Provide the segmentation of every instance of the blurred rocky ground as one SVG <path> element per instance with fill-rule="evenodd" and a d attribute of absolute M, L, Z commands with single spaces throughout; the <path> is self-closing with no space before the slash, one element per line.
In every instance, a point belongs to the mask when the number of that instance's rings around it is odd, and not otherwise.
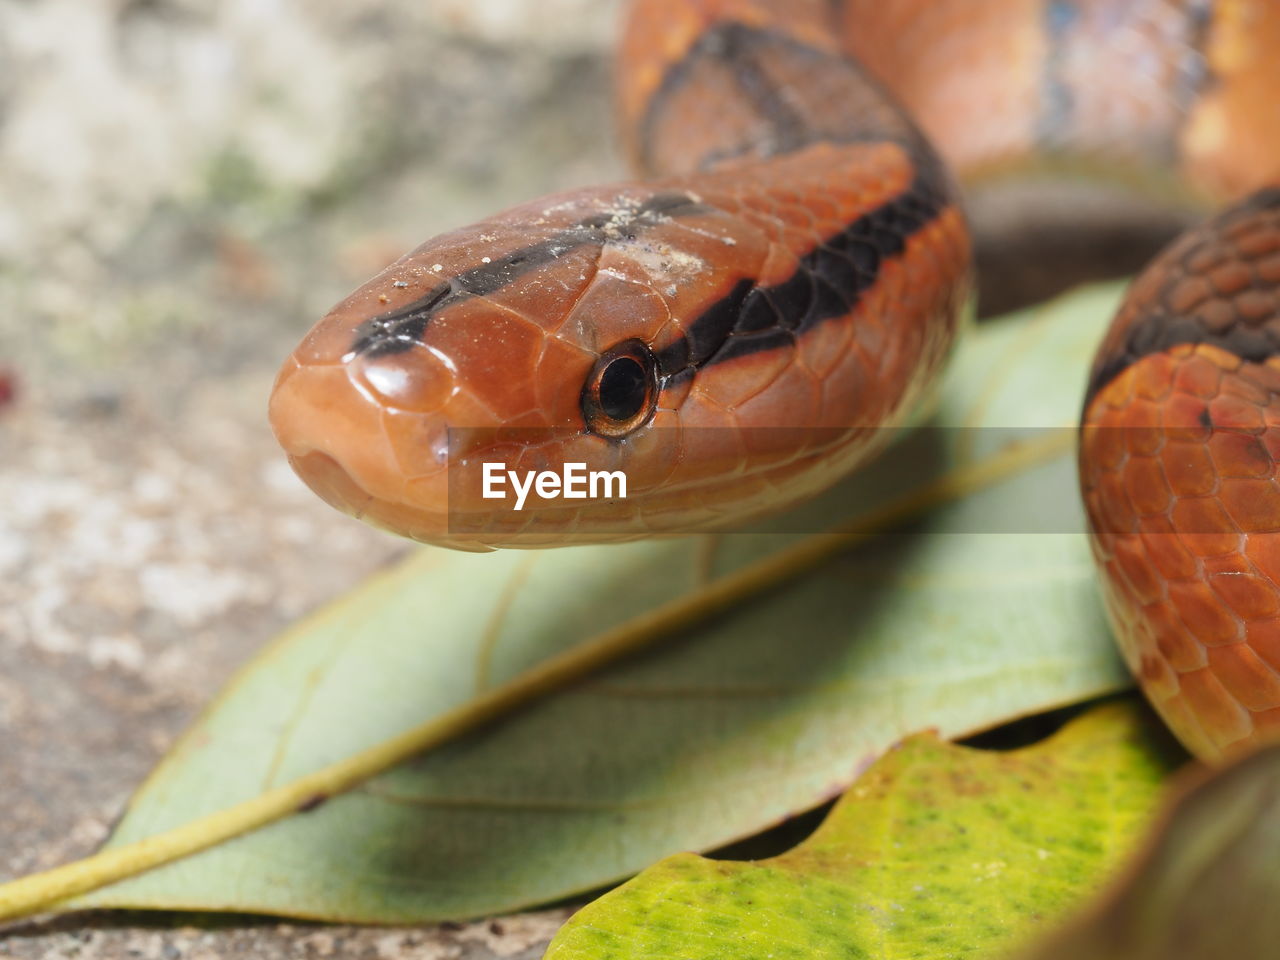
<path fill-rule="evenodd" d="M 264 420 L 265 402 L 277 365 L 305 329 L 341 296 L 404 251 L 437 232 L 539 194 L 620 175 L 610 136 L 608 53 L 621 0 L 432 0 L 398 4 L 357 0 L 0 0 L 0 810 L 0 880 L 54 865 L 92 852 L 136 785 L 233 670 L 280 628 L 403 551 L 403 545 L 330 510 L 300 487 L 277 452 Z M 156 958 L 283 957 L 535 957 L 565 914 L 554 911 L 454 929 L 358 930 L 249 920 L 154 916 L 73 916 L 0 933 L 0 957 Z M 1167 229 L 1159 218 L 1064 242 L 1040 233 L 1050 253 L 1009 267 L 1004 255 L 1027 250 L 1017 196 L 980 209 L 989 307 L 1003 307 L 1071 279 L 1065 250 L 1116 268 L 1133 263 L 1141 236 Z M 1093 207 L 1129 224 L 1123 208 L 1105 199 Z"/>

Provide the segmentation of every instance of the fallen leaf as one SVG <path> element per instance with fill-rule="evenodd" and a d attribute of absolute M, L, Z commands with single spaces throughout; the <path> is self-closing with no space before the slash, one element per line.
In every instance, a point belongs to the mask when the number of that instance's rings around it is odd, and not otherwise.
<path fill-rule="evenodd" d="M 1099 707 L 1040 744 L 1003 754 L 945 744 L 929 734 L 907 740 L 858 779 L 811 838 L 782 856 L 752 863 L 709 860 L 689 853 L 667 859 L 576 913 L 552 942 L 545 960 L 617 960 L 621 958 L 741 959 L 993 957 L 1044 928 L 1095 889 L 1141 837 L 1176 752 L 1152 715 L 1129 702 Z"/>
<path fill-rule="evenodd" d="M 1219 772 L 1177 800 L 1144 853 L 1117 887 L 1062 933 L 1027 953 L 1025 960 L 1164 960 L 1173 956 L 1183 960 L 1272 960 L 1280 951 L 1280 811 L 1280 747 L 1271 747 Z"/>
<path fill-rule="evenodd" d="M 984 326 L 965 341 L 941 390 L 935 424 L 802 513 L 763 526 L 766 532 L 548 552 L 471 555 L 426 550 L 287 633 L 246 667 L 135 795 L 93 884 L 138 872 L 128 845 L 240 805 L 284 795 L 300 814 L 76 900 L 69 905 L 243 911 L 362 922 L 417 922 L 510 911 L 614 882 L 679 849 L 712 849 L 831 798 L 902 735 L 930 727 L 951 738 L 1127 686 L 1097 602 L 1069 456 L 1064 456 L 931 513 L 913 534 L 881 537 L 662 646 L 621 662 L 486 729 L 472 733 L 333 797 L 267 793 L 330 764 L 339 766 L 429 718 L 468 712 L 485 694 L 676 597 L 700 595 L 746 565 L 816 539 L 800 535 L 1000 457 L 1074 424 L 1089 355 L 1118 298 L 1118 288 L 1097 288 L 1019 319 Z M 216 816 L 200 845 L 230 837 Z"/>

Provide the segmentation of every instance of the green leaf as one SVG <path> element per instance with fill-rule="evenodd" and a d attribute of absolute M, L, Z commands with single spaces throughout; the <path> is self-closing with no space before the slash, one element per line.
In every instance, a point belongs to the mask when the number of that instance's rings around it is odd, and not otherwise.
<path fill-rule="evenodd" d="M 1280 950 L 1280 761 L 1280 747 L 1271 747 L 1221 772 L 1181 797 L 1166 817 L 1148 849 L 1118 887 L 1060 935 L 1027 954 L 1025 960 L 1167 960 L 1272 960 Z"/>
<path fill-rule="evenodd" d="M 72 905 L 250 911 L 339 920 L 387 922 L 459 919 L 525 907 L 616 881 L 677 850 L 716 848 L 833 796 L 902 735 L 930 727 L 952 737 L 1128 685 L 1100 614 L 1087 547 L 1079 533 L 1010 533 L 1010 515 L 1034 516 L 1046 502 L 1073 505 L 1048 528 L 1068 530 L 1078 522 L 1073 464 L 1065 456 L 931 514 L 917 535 L 879 538 L 661 648 L 625 661 L 490 728 L 444 746 L 307 812 L 86 897 Z M 453 709 L 554 655 L 800 539 L 793 533 L 763 533 L 543 552 L 472 555 L 426 550 L 287 633 L 248 665 L 135 796 L 108 846 L 113 849 L 245 801 Z M 940 393 L 936 422 L 954 426 L 1042 427 L 1074 424 L 1089 354 L 1116 303 L 1117 289 L 1100 287 L 1018 320 L 985 326 L 965 341 Z M 808 508 L 807 518 L 775 522 L 764 530 L 819 529 L 1034 437 L 1002 430 L 929 431 Z"/>
<path fill-rule="evenodd" d="M 928 734 L 909 739 L 857 781 L 813 836 L 783 856 L 752 863 L 715 861 L 684 853 L 661 862 L 577 913 L 554 939 L 545 960 L 617 960 L 621 958 L 734 958 L 738 960 L 845 958 L 992 957 L 1045 926 L 1091 891 L 1138 841 L 1168 769 L 1167 742 L 1155 719 L 1132 704 L 1112 704 L 1080 718 L 1049 740 L 1011 753 L 994 753 L 944 744 Z"/>

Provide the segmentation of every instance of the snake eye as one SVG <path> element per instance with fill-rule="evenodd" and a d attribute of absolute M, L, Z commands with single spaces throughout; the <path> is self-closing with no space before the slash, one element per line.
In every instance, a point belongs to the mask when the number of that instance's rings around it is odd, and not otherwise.
<path fill-rule="evenodd" d="M 658 391 L 656 358 L 646 344 L 638 340 L 628 340 L 616 345 L 600 356 L 589 374 L 582 393 L 582 409 L 588 429 L 599 435 L 614 438 L 623 437 L 645 423 L 655 409 Z"/>

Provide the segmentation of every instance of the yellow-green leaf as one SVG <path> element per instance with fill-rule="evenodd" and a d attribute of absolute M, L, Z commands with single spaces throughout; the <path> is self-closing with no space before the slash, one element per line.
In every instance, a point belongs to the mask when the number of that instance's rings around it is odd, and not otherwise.
<path fill-rule="evenodd" d="M 714 848 L 830 798 L 902 735 L 929 727 L 954 737 L 1042 709 L 1091 697 L 1129 684 L 1103 624 L 1079 519 L 1070 439 L 1089 356 L 1118 298 L 1116 289 L 1099 287 L 1027 316 L 984 327 L 966 339 L 941 390 L 935 422 L 950 429 L 926 431 L 801 513 L 749 534 L 533 553 L 469 555 L 426 550 L 288 633 L 249 664 L 135 796 L 95 872 L 60 876 L 8 899 L 17 911 L 215 843 L 207 850 L 82 898 L 72 905 L 249 911 L 370 922 L 458 919 L 525 907 L 619 880 L 677 850 Z M 928 515 L 914 534 L 880 538 L 834 558 L 784 589 L 758 590 L 669 644 L 610 667 L 580 685 L 563 687 L 572 670 L 528 684 L 526 677 L 604 635 L 606 652 L 632 648 L 612 640 L 668 632 L 677 619 L 654 622 L 651 611 L 674 598 L 706 598 L 734 574 L 792 551 L 823 557 L 827 540 L 797 534 L 904 501 L 903 491 L 951 491 L 975 486 L 975 478 L 994 485 Z M 534 706 L 316 805 L 285 786 L 323 767 L 326 794 L 381 768 L 379 758 L 402 756 L 406 729 L 443 718 L 420 743 L 436 743 L 527 698 L 505 692 L 541 690 L 563 686 Z M 1047 426 L 1061 457 L 995 484 L 998 468 L 1044 440 Z M 218 841 L 279 816 L 282 803 L 307 809 L 228 842 Z M 169 839 L 136 849 L 128 845 L 158 834 Z"/>
<path fill-rule="evenodd" d="M 1140 839 L 1169 766 L 1169 745 L 1154 719 L 1131 704 L 1116 704 L 1093 711 L 1041 744 L 1005 754 L 947 745 L 926 734 L 907 740 L 858 779 L 813 836 L 783 856 L 752 863 L 715 861 L 684 853 L 662 862 L 577 913 L 553 941 L 546 960 L 641 960 L 645 958 L 784 960 L 994 957 L 1050 924 L 1097 887 Z"/>
<path fill-rule="evenodd" d="M 1280 954 L 1280 777 L 1280 747 L 1271 747 L 1227 769 L 1179 799 L 1162 823 L 1148 850 L 1125 876 L 1123 883 L 1062 933 L 1028 953 L 1025 960 L 1168 960 L 1270 960 Z"/>

